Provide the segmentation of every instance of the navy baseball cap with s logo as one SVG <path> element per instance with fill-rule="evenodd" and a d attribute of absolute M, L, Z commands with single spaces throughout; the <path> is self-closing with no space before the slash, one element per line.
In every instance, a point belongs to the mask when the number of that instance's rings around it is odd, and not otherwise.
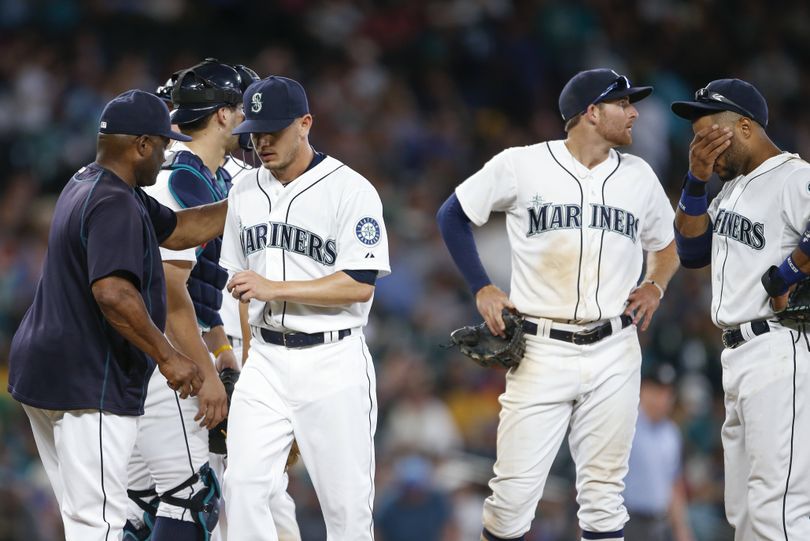
<path fill-rule="evenodd" d="M 287 127 L 296 119 L 309 113 L 309 109 L 306 94 L 302 85 L 293 79 L 277 76 L 271 76 L 253 83 L 244 92 L 243 101 L 245 120 L 233 130 L 233 134 L 252 133 L 274 133 Z"/>

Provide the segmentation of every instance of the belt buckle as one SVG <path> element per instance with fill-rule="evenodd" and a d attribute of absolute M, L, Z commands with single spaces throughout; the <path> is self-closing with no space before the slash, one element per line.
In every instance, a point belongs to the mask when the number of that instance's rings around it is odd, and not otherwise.
<path fill-rule="evenodd" d="M 289 333 L 282 333 L 282 343 L 285 348 L 286 348 L 290 347 L 287 345 L 287 334 Z"/>
<path fill-rule="evenodd" d="M 594 328 L 586 330 L 573 333 L 572 338 L 572 342 L 576 345 L 587 345 L 594 342 L 591 341 L 591 336 L 599 336 L 599 327 L 594 327 Z"/>

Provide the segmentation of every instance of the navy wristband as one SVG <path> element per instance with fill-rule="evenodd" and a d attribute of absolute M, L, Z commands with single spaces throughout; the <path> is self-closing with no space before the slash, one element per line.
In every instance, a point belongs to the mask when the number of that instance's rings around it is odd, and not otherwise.
<path fill-rule="evenodd" d="M 685 214 L 691 216 L 702 216 L 708 212 L 708 202 L 707 195 L 699 196 L 692 196 L 688 195 L 686 190 L 684 190 L 678 204 L 678 208 Z"/>
<path fill-rule="evenodd" d="M 685 177 L 684 181 L 682 194 L 677 207 L 685 214 L 692 216 L 700 216 L 707 213 L 708 209 L 708 200 L 706 192 L 706 183 L 701 181 L 688 172 Z"/>
<path fill-rule="evenodd" d="M 795 263 L 791 255 L 787 257 L 783 263 L 779 267 L 778 273 L 785 283 L 787 287 L 794 284 L 807 277 L 807 274 L 803 273 Z"/>

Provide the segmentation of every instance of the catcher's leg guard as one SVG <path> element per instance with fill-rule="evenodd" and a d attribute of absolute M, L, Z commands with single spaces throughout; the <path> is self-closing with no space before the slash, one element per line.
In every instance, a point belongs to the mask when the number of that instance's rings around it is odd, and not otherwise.
<path fill-rule="evenodd" d="M 128 520 L 125 525 L 123 541 L 149 541 L 154 527 L 159 502 L 159 498 L 154 487 L 143 490 L 128 490 L 127 493 L 129 498 L 143 511 L 143 515 L 141 519 L 143 524 L 139 527 Z"/>
<path fill-rule="evenodd" d="M 215 474 L 207 462 L 200 469 L 200 470 L 181 484 L 160 496 L 160 500 L 165 503 L 190 510 L 195 521 L 203 532 L 202 541 L 209 541 L 211 533 L 216 526 L 219 515 L 219 500 L 221 496 L 221 491 L 219 483 Z M 199 479 L 204 483 L 205 489 L 195 494 L 189 499 L 178 498 L 173 496 L 178 492 L 195 484 Z"/>

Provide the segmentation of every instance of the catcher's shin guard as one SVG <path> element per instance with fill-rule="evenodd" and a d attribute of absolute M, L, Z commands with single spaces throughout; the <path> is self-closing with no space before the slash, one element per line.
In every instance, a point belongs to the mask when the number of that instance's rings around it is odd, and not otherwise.
<path fill-rule="evenodd" d="M 219 516 L 219 502 L 221 495 L 221 489 L 215 474 L 207 462 L 193 475 L 183 483 L 161 495 L 160 500 L 165 503 L 190 510 L 195 521 L 203 532 L 202 541 L 209 541 L 210 535 L 217 524 Z M 189 499 L 178 498 L 173 496 L 178 492 L 195 484 L 199 479 L 205 484 L 205 489 L 195 494 Z"/>

